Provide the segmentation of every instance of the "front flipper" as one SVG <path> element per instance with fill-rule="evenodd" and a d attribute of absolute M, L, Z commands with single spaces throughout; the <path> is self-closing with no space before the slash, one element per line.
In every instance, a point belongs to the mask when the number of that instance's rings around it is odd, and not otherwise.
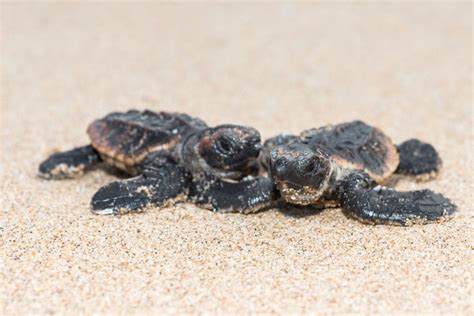
<path fill-rule="evenodd" d="M 137 177 L 131 179 L 113 182 L 99 189 L 92 199 L 91 204 L 92 212 L 96 214 L 103 215 L 125 213 L 133 211 L 139 211 L 150 205 L 161 206 L 172 199 L 177 199 L 181 193 L 184 197 L 189 190 L 190 180 L 188 175 L 185 170 L 174 162 L 171 158 L 163 156 L 159 156 L 151 154 L 152 158 L 146 157 L 143 169 L 143 174 Z"/>
<path fill-rule="evenodd" d="M 191 187 L 190 197 L 193 202 L 200 206 L 211 210 L 225 213 L 228 212 L 238 212 L 246 214 L 254 213 L 266 207 L 270 206 L 272 202 L 276 199 L 276 193 L 272 180 L 266 177 L 255 177 L 249 176 L 239 181 L 227 181 L 209 176 L 202 176 L 193 178 L 193 184 Z"/>
<path fill-rule="evenodd" d="M 397 146 L 400 157 L 400 162 L 396 173 L 406 175 L 413 176 L 418 180 L 424 181 L 435 177 L 441 168 L 442 162 L 436 149 L 432 145 L 420 141 L 416 139 L 411 139 Z"/>
<path fill-rule="evenodd" d="M 39 165 L 39 176 L 46 179 L 60 179 L 77 177 L 83 173 L 87 169 L 100 162 L 101 159 L 99 154 L 92 146 L 89 145 L 80 147 L 67 151 L 53 154 Z"/>
<path fill-rule="evenodd" d="M 364 173 L 359 172 L 355 172 L 342 180 L 338 188 L 338 197 L 343 208 L 351 215 L 364 222 L 375 224 L 384 224 L 401 225 L 422 224 L 441 220 L 450 217 L 453 213 L 457 211 L 457 207 L 448 199 L 441 195 L 428 190 L 401 192 L 381 186 L 376 186 L 376 183 Z"/>

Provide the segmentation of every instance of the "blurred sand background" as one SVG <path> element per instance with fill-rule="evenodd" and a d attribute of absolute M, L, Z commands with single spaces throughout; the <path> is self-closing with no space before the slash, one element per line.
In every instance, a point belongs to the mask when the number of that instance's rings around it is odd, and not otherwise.
<path fill-rule="evenodd" d="M 472 224 L 473 214 L 472 4 L 459 4 L 251 4 L 23 4 L 2 2 L 1 43 L 2 88 L 1 125 L 2 299 L 3 314 L 48 313 L 205 313 L 209 314 L 266 313 L 378 313 L 473 314 Z M 337 209 L 299 216 L 274 210 L 255 215 L 215 214 L 189 204 L 122 217 L 96 217 L 88 211 L 91 195 L 114 177 L 99 169 L 73 181 L 47 181 L 36 178 L 37 164 L 54 150 L 62 150 L 88 143 L 85 130 L 90 121 L 112 111 L 132 108 L 186 112 L 205 119 L 210 125 L 229 122 L 256 126 L 265 138 L 281 131 L 295 132 L 325 124 L 360 119 L 382 128 L 396 143 L 415 136 L 436 145 L 444 161 L 444 171 L 436 181 L 421 183 L 403 180 L 396 187 L 401 190 L 428 188 L 443 193 L 458 204 L 460 211 L 456 219 L 444 224 L 409 227 L 368 226 L 348 218 Z"/>

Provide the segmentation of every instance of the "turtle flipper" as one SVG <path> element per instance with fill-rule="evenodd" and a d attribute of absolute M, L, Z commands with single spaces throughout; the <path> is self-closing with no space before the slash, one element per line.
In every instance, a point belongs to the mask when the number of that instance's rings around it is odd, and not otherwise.
<path fill-rule="evenodd" d="M 274 185 L 270 178 L 264 177 L 255 177 L 249 176 L 239 181 L 227 181 L 213 177 L 208 176 L 194 177 L 190 193 L 190 197 L 193 202 L 202 207 L 215 211 L 224 213 L 231 212 L 238 212 L 246 214 L 254 213 L 266 207 L 270 206 L 272 202 L 276 199 Z"/>
<path fill-rule="evenodd" d="M 397 146 L 400 157 L 400 162 L 396 173 L 416 177 L 416 179 L 421 181 L 428 180 L 436 176 L 442 165 L 442 162 L 436 149 L 432 145 L 420 141 L 416 139 L 410 139 Z"/>
<path fill-rule="evenodd" d="M 53 154 L 39 165 L 39 176 L 46 179 L 60 179 L 76 177 L 82 174 L 86 169 L 91 167 L 101 161 L 100 154 L 90 145 L 80 147 L 67 151 Z"/>
<path fill-rule="evenodd" d="M 440 194 L 427 190 L 401 192 L 381 186 L 376 186 L 376 183 L 364 173 L 360 172 L 354 172 L 341 181 L 338 188 L 338 197 L 344 210 L 361 221 L 374 224 L 386 224 L 401 225 L 422 224 L 441 220 L 450 217 L 453 213 L 457 211 L 457 207 L 451 201 Z"/>
<path fill-rule="evenodd" d="M 100 215 L 119 214 L 135 211 L 139 211 L 150 205 L 161 206 L 172 199 L 176 199 L 181 194 L 186 194 L 189 189 L 190 181 L 186 172 L 182 167 L 178 165 L 169 157 L 151 154 L 145 159 L 143 167 L 143 173 L 139 176 L 129 179 L 120 181 L 115 181 L 99 189 L 92 198 L 91 205 L 92 212 Z"/>

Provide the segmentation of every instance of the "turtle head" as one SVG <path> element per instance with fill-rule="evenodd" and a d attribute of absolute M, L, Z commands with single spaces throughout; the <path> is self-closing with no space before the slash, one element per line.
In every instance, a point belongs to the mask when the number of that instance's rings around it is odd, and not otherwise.
<path fill-rule="evenodd" d="M 259 132 L 254 128 L 235 125 L 219 125 L 219 126 L 205 130 L 199 142 L 197 147 L 199 155 L 205 162 L 210 167 L 206 169 L 212 173 L 227 176 L 234 174 L 239 174 L 248 172 L 250 168 L 254 167 L 262 146 Z"/>
<path fill-rule="evenodd" d="M 332 165 L 327 155 L 321 151 L 315 150 L 304 144 L 300 143 L 290 143 L 290 144 L 276 147 L 271 151 L 270 156 L 269 173 L 284 199 L 290 203 L 303 205 L 314 204 L 326 191 L 332 172 Z"/>

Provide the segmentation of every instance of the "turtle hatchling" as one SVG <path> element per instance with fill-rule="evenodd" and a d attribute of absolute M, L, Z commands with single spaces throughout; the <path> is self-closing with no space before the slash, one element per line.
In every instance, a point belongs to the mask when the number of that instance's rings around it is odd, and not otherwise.
<path fill-rule="evenodd" d="M 86 129 L 92 144 L 66 151 L 54 154 L 39 165 L 39 176 L 48 179 L 59 179 L 76 177 L 97 164 L 104 162 L 129 174 L 132 178 L 112 182 L 99 189 L 92 199 L 91 204 L 92 211 L 97 214 L 114 214 L 141 210 L 150 205 L 159 206 L 182 200 L 189 200 L 205 208 L 223 212 L 251 213 L 269 205 L 274 199 L 274 185 L 268 177 L 257 176 L 258 166 L 257 160 L 262 146 L 259 132 L 255 128 L 233 125 L 221 125 L 210 128 L 201 120 L 184 114 L 174 113 L 131 110 L 127 112 L 112 113 L 94 122 Z"/>
<path fill-rule="evenodd" d="M 434 177 L 441 169 L 441 160 L 437 152 L 431 145 L 415 139 L 408 140 L 397 146 L 379 129 L 359 121 L 306 130 L 299 135 L 280 135 L 266 141 L 262 150 L 262 165 L 267 166 L 268 172 L 285 202 L 298 205 L 313 205 L 323 207 L 335 207 L 340 206 L 350 215 L 366 223 L 373 223 L 406 225 L 439 221 L 449 217 L 458 209 L 451 201 L 440 194 L 427 190 L 400 192 L 382 185 L 393 173 L 415 177 L 419 180 L 426 180 Z"/>

